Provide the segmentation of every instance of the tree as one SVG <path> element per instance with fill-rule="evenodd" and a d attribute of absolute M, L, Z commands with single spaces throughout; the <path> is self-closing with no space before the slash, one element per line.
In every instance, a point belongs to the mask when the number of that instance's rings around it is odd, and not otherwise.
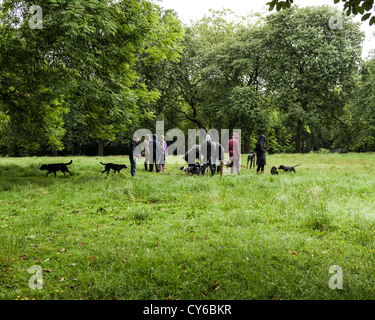
<path fill-rule="evenodd" d="M 350 137 L 346 136 L 344 132 L 340 132 L 339 136 L 340 140 L 344 139 L 353 150 L 358 151 L 375 151 L 375 95 L 374 91 L 375 75 L 375 54 L 371 59 L 365 62 L 358 82 L 357 83 L 356 94 L 352 96 L 347 105 L 346 112 L 346 122 L 350 129 Z"/>
<path fill-rule="evenodd" d="M 374 0 L 341 0 L 344 4 L 344 10 L 346 10 L 346 15 L 348 16 L 352 14 L 357 16 L 358 14 L 362 15 L 362 21 L 369 20 L 369 25 L 375 24 L 375 16 L 370 12 L 374 7 Z M 291 4 L 293 4 L 294 0 L 287 0 L 283 1 L 279 0 L 273 0 L 268 2 L 269 10 L 272 11 L 275 7 L 278 12 L 282 9 L 286 9 L 291 7 Z M 340 2 L 340 0 L 332 0 L 336 4 Z"/>
<path fill-rule="evenodd" d="M 214 127 L 219 127 L 231 129 L 241 129 L 245 144 L 245 152 L 250 152 L 250 137 L 264 127 L 264 122 L 266 118 L 264 87 L 263 76 L 265 47 L 264 46 L 266 36 L 263 25 L 255 25 L 240 29 L 228 40 L 213 47 L 209 54 L 205 57 L 205 80 L 203 86 L 204 94 L 206 101 L 202 108 L 206 114 L 210 114 L 211 121 Z"/>
<path fill-rule="evenodd" d="M 271 15 L 267 17 L 268 36 L 267 67 L 266 76 L 267 88 L 275 98 L 273 102 L 287 114 L 286 123 L 295 133 L 294 139 L 296 152 L 304 152 L 304 144 L 309 134 L 323 125 L 329 125 L 333 121 L 342 122 L 340 118 L 342 114 L 345 101 L 351 92 L 354 77 L 359 68 L 363 35 L 360 31 L 358 26 L 343 16 L 343 29 L 331 30 L 326 21 L 332 13 L 339 14 L 331 8 L 325 6 L 317 8 L 311 7 L 300 9 L 294 7 Z"/>
<path fill-rule="evenodd" d="M 90 137 L 101 140 L 114 140 L 117 133 L 128 129 L 131 124 L 139 121 L 140 105 L 156 100 L 159 96 L 159 92 L 150 90 L 139 79 L 136 68 L 139 59 L 143 59 L 146 63 L 155 63 L 163 59 L 176 59 L 179 55 L 178 41 L 182 35 L 180 22 L 172 17 L 160 20 L 160 8 L 149 1 L 126 0 L 122 1 L 42 0 L 38 3 L 43 10 L 43 29 L 29 29 L 28 22 L 31 16 L 28 10 L 33 1 L 4 0 L 1 6 L 0 44 L 0 88 L 1 106 L 16 129 L 24 134 L 20 142 L 30 148 L 36 147 L 46 140 L 57 150 L 64 148 L 61 142 L 64 132 L 63 115 L 69 111 L 69 105 L 78 104 L 83 113 Z"/>

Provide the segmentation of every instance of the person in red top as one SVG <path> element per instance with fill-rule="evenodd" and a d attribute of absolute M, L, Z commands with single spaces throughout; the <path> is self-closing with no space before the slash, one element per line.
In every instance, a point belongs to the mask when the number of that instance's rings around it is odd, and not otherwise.
<path fill-rule="evenodd" d="M 233 166 L 231 168 L 231 174 L 233 174 L 233 171 L 235 167 L 238 175 L 239 173 L 239 166 L 241 155 L 241 150 L 239 142 L 239 137 L 237 133 L 234 133 L 232 138 L 229 142 L 229 154 L 230 158 L 233 162 Z"/>

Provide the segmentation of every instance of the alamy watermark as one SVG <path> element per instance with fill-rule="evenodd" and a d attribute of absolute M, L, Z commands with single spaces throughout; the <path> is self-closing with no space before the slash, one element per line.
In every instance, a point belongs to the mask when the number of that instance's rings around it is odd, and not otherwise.
<path fill-rule="evenodd" d="M 238 173 L 241 166 L 239 162 L 241 155 L 241 129 L 236 129 L 232 130 L 226 129 L 221 129 L 220 132 L 216 129 L 211 129 L 207 131 L 203 129 L 189 129 L 187 138 L 182 130 L 178 129 L 171 129 L 165 133 L 164 126 L 164 121 L 156 121 L 156 132 L 153 134 L 149 129 L 139 129 L 134 132 L 133 139 L 137 136 L 140 142 L 144 137 L 145 140 L 139 144 L 133 154 L 141 154 L 143 150 L 148 149 L 150 159 L 154 158 L 159 159 L 163 157 L 162 150 L 153 148 L 147 148 L 153 139 L 159 141 L 160 137 L 164 137 L 165 141 L 171 143 L 168 147 L 168 153 L 169 157 L 164 160 L 170 164 L 174 164 L 183 165 L 187 163 L 189 165 L 195 165 L 197 161 L 205 165 L 209 163 L 216 166 L 227 163 L 224 159 L 224 154 L 229 153 L 230 145 L 238 146 L 238 153 L 230 156 L 230 159 L 236 167 Z M 211 149 L 207 150 L 209 145 L 211 145 Z M 146 137 L 150 137 L 149 141 L 146 140 Z M 152 154 L 156 151 L 156 155 Z M 223 174 L 227 174 L 226 170 Z"/>
<path fill-rule="evenodd" d="M 37 5 L 34 5 L 29 8 L 29 12 L 32 16 L 28 19 L 29 27 L 32 29 L 43 29 L 43 11 L 41 7 Z"/>
<path fill-rule="evenodd" d="M 338 289 L 342 290 L 343 288 L 343 271 L 341 267 L 337 265 L 333 265 L 335 266 L 331 266 L 329 270 L 329 273 L 334 274 L 330 279 L 329 281 L 329 285 L 330 289 L 334 290 Z"/>
<path fill-rule="evenodd" d="M 34 290 L 37 289 L 42 289 L 43 287 L 43 274 L 41 266 L 35 265 L 31 267 L 28 270 L 29 273 L 37 273 L 30 277 L 29 281 L 29 285 L 30 289 Z"/>

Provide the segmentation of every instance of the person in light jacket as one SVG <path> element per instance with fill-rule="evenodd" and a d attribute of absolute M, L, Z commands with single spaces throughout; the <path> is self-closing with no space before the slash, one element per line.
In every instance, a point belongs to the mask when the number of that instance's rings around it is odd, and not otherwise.
<path fill-rule="evenodd" d="M 151 138 L 150 134 L 146 134 L 145 139 L 145 144 L 144 142 L 145 150 L 145 162 L 144 164 L 146 172 L 148 170 L 148 166 L 150 163 L 150 153 L 149 146 Z"/>
<path fill-rule="evenodd" d="M 165 159 L 167 155 L 168 157 L 168 150 L 167 141 L 166 143 L 165 139 L 163 135 L 161 136 L 160 137 L 161 154 L 161 158 L 160 162 L 161 168 L 159 168 L 165 172 L 166 171 L 165 166 Z"/>
<path fill-rule="evenodd" d="M 237 133 L 234 133 L 232 138 L 229 142 L 229 154 L 230 158 L 233 162 L 233 164 L 231 168 L 231 174 L 233 174 L 234 167 L 236 169 L 237 173 L 238 174 L 239 174 L 239 170 L 240 164 L 239 166 L 241 155 L 241 150 L 238 139 L 239 139 L 239 137 Z"/>

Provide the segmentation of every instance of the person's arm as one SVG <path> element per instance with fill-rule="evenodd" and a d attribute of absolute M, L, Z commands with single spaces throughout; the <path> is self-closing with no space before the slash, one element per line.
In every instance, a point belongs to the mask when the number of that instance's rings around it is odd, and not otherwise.
<path fill-rule="evenodd" d="M 241 156 L 241 152 L 240 147 L 238 140 L 234 140 L 235 152 L 232 152 L 235 154 L 236 153 L 240 159 Z"/>
<path fill-rule="evenodd" d="M 166 142 L 164 142 L 165 146 L 165 155 L 168 156 L 168 147 Z"/>

